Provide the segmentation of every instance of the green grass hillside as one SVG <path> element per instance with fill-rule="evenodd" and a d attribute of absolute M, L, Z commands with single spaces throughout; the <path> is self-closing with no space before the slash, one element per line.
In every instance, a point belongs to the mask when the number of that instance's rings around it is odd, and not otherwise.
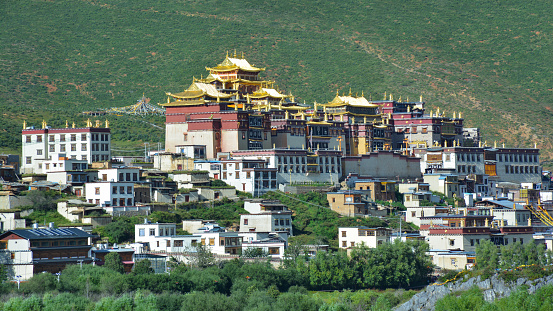
<path fill-rule="evenodd" d="M 553 126 L 549 121 L 553 113 L 552 12 L 548 1 L 435 0 L 325 1 L 263 1 L 259 0 L 243 1 L 49 0 L 4 0 L 0 6 L 0 75 L 0 151 L 18 151 L 22 120 L 39 125 L 43 117 L 52 125 L 63 126 L 66 120 L 84 122 L 79 112 L 101 108 L 126 106 L 136 102 L 143 92 L 155 103 L 166 101 L 164 92 L 178 92 L 189 85 L 193 76 L 206 75 L 205 67 L 222 62 L 227 50 L 243 52 L 251 63 L 266 68 L 265 77 L 276 81 L 280 88 L 309 103 L 329 101 L 336 92 L 364 92 L 367 98 L 381 99 L 385 91 L 397 98 L 418 98 L 422 94 L 430 109 L 440 108 L 450 114 L 461 110 L 468 126 L 480 126 L 489 145 L 495 139 L 509 146 L 531 146 L 536 142 L 543 151 L 543 159 L 553 159 Z M 153 117 L 146 120 L 123 116 L 111 118 L 116 149 L 137 149 L 144 140 L 154 143 L 163 140 L 164 132 L 142 121 L 163 125 L 163 118 Z"/>

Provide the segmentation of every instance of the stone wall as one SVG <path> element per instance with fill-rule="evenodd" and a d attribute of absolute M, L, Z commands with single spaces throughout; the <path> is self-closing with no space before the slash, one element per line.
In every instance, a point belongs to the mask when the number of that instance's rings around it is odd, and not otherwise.
<path fill-rule="evenodd" d="M 516 291 L 518 287 L 524 285 L 528 286 L 528 293 L 533 294 L 540 288 L 546 285 L 553 285 L 553 275 L 534 280 L 529 280 L 524 278 L 520 278 L 515 282 L 511 283 L 507 283 L 496 275 L 483 281 L 480 276 L 473 278 L 468 278 L 462 279 L 455 282 L 444 285 L 433 285 L 429 286 L 423 291 L 413 296 L 410 300 L 399 306 L 394 310 L 399 311 L 434 310 L 436 302 L 450 293 L 465 291 L 469 290 L 471 287 L 476 286 L 482 290 L 484 298 L 487 302 L 492 302 L 496 299 L 500 299 L 509 296 L 512 292 Z"/>

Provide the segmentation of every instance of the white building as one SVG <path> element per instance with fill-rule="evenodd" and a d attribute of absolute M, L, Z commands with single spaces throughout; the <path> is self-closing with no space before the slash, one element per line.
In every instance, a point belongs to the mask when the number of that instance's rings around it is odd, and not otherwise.
<path fill-rule="evenodd" d="M 85 197 L 87 202 L 91 204 L 95 204 L 98 206 L 106 207 L 117 206 L 134 206 L 134 182 L 117 182 L 101 181 L 97 182 L 86 183 L 85 190 Z"/>
<path fill-rule="evenodd" d="M 251 199 L 245 201 L 244 208 L 251 214 L 245 214 L 241 215 L 240 224 L 240 232 L 285 232 L 291 236 L 293 235 L 292 228 L 292 212 L 283 204 L 276 200 Z"/>
<path fill-rule="evenodd" d="M 139 168 L 123 167 L 121 168 L 116 168 L 102 169 L 98 170 L 98 178 L 100 181 L 123 182 L 139 182 L 140 170 Z"/>
<path fill-rule="evenodd" d="M 111 155 L 111 133 L 107 123 L 105 128 L 101 128 L 97 121 L 96 127 L 92 127 L 92 123 L 88 123 L 86 128 L 50 128 L 43 123 L 43 129 L 36 129 L 33 127 L 28 127 L 22 130 L 22 155 L 21 174 L 28 174 L 32 173 L 41 174 L 45 172 L 43 165 L 44 162 L 49 160 L 58 159 L 60 154 L 72 159 L 87 161 L 89 163 L 109 160 Z"/>
<path fill-rule="evenodd" d="M 277 182 L 277 170 L 274 168 L 268 168 L 265 160 L 254 160 L 239 159 L 235 160 L 221 160 L 221 172 L 220 174 L 221 180 L 240 191 L 248 192 L 256 196 L 260 195 L 269 191 L 275 191 L 278 189 Z"/>
<path fill-rule="evenodd" d="M 0 231 L 4 231 L 13 230 L 19 228 L 24 228 L 26 225 L 26 221 L 25 219 L 21 219 L 20 214 L 20 210 L 14 209 L 12 210 L 5 210 L 1 212 L 0 213 Z"/>
<path fill-rule="evenodd" d="M 345 249 L 362 246 L 363 245 L 370 248 L 376 248 L 377 246 L 390 241 L 391 229 L 385 228 L 352 227 L 339 227 L 338 230 L 339 247 L 342 249 Z"/>

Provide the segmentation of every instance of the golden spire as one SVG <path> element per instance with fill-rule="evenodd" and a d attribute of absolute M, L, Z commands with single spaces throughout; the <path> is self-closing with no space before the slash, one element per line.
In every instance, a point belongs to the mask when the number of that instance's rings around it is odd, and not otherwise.
<path fill-rule="evenodd" d="M 226 52 L 226 58 L 228 58 L 228 49 Z"/>
<path fill-rule="evenodd" d="M 72 128 L 75 128 L 76 126 L 75 122 L 72 122 Z"/>
<path fill-rule="evenodd" d="M 105 122 L 105 128 L 109 128 L 110 122 L 109 124 L 109 120 L 106 119 Z"/>
<path fill-rule="evenodd" d="M 285 112 L 285 119 L 289 119 L 289 113 L 287 109 Z"/>
<path fill-rule="evenodd" d="M 27 126 L 26 121 L 27 120 L 24 120 L 23 125 L 23 129 L 26 129 Z"/>
<path fill-rule="evenodd" d="M 433 110 L 431 110 L 430 115 L 430 117 L 433 117 Z"/>
<path fill-rule="evenodd" d="M 351 87 L 350 87 L 348 96 L 352 96 L 352 94 Z"/>
<path fill-rule="evenodd" d="M 234 58 L 238 57 L 237 56 L 236 49 L 234 49 Z"/>
<path fill-rule="evenodd" d="M 502 148 L 505 148 L 505 143 L 502 143 Z"/>
<path fill-rule="evenodd" d="M 400 95 L 398 102 L 402 102 L 402 97 Z"/>
<path fill-rule="evenodd" d="M 494 148 L 497 148 L 497 143 L 498 142 L 494 141 Z"/>
<path fill-rule="evenodd" d="M 453 119 L 456 119 L 456 113 L 454 110 L 453 115 Z"/>
<path fill-rule="evenodd" d="M 391 94 L 389 94 L 389 100 L 393 101 L 393 95 Z"/>
<path fill-rule="evenodd" d="M 459 117 L 461 120 L 462 116 L 461 112 L 459 112 L 459 113 Z"/>
<path fill-rule="evenodd" d="M 339 91 L 337 88 L 336 93 L 337 98 L 339 95 Z"/>
<path fill-rule="evenodd" d="M 66 120 L 66 123 L 65 128 L 66 128 L 70 127 L 68 125 L 68 120 Z"/>
<path fill-rule="evenodd" d="M 361 97 L 364 97 L 364 91 L 362 89 L 362 93 Z"/>
<path fill-rule="evenodd" d="M 46 120 L 45 122 L 43 119 L 42 123 L 42 127 L 44 130 L 47 126 Z"/>
<path fill-rule="evenodd" d="M 387 93 L 385 92 L 384 96 L 384 100 L 388 99 L 387 98 Z"/>
<path fill-rule="evenodd" d="M 90 119 L 87 119 L 86 123 L 86 127 L 92 127 L 92 121 L 91 123 Z"/>
<path fill-rule="evenodd" d="M 409 97 L 407 97 L 406 101 L 409 102 Z"/>
<path fill-rule="evenodd" d="M 421 94 L 420 97 L 420 102 L 423 102 L 423 98 Z"/>
<path fill-rule="evenodd" d="M 100 124 L 100 120 L 95 120 L 95 127 L 98 128 L 99 128 Z"/>

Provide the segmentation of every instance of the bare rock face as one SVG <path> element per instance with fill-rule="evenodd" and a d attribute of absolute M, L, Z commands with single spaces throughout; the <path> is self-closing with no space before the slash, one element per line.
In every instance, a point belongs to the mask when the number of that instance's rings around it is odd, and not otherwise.
<path fill-rule="evenodd" d="M 507 283 L 496 275 L 490 278 L 482 281 L 480 276 L 468 279 L 462 279 L 455 282 L 443 285 L 430 285 L 423 291 L 413 296 L 410 300 L 394 309 L 397 311 L 415 311 L 419 310 L 426 311 L 433 311 L 435 307 L 436 302 L 440 299 L 451 293 L 468 290 L 475 285 L 482 290 L 484 299 L 488 302 L 493 302 L 494 300 L 503 298 L 508 296 L 519 287 L 524 285 L 528 287 L 528 293 L 533 294 L 540 288 L 546 285 L 553 285 L 553 275 L 534 280 L 529 280 L 524 278 L 520 278 L 515 282 Z"/>

